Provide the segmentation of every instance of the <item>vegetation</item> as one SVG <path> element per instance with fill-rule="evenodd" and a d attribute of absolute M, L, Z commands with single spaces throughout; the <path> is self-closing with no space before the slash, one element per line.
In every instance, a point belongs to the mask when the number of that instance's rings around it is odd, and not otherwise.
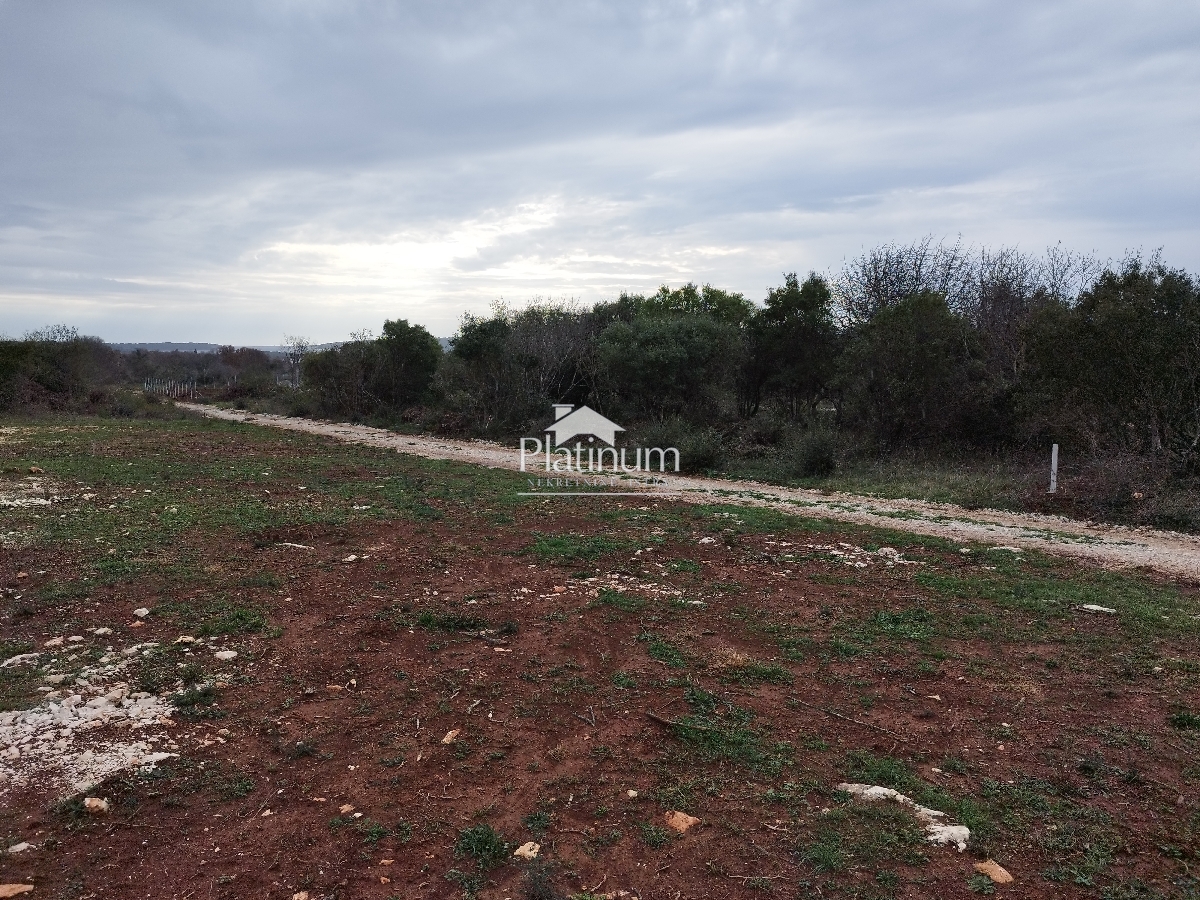
<path fill-rule="evenodd" d="M 61 326 L 0 343 L 0 409 L 69 408 L 120 416 L 163 414 L 127 390 L 149 378 L 183 380 L 198 386 L 202 397 L 296 415 L 316 415 L 506 440 L 542 431 L 552 403 L 587 404 L 624 425 L 629 444 L 678 448 L 685 470 L 729 472 L 770 481 L 840 487 L 1003 507 L 1046 509 L 1183 530 L 1200 530 L 1200 287 L 1194 277 L 1153 258 L 1133 257 L 1108 268 L 1054 248 L 1039 258 L 1010 249 L 973 251 L 928 241 L 879 247 L 852 260 L 835 276 L 789 274 L 758 304 L 740 294 L 692 284 L 585 306 L 548 303 L 465 316 L 447 351 L 422 326 L 387 320 L 378 337 L 363 333 L 336 347 L 312 351 L 296 338 L 287 354 L 224 346 L 217 353 L 119 353 Z M 1050 443 L 1063 447 L 1064 493 L 1051 501 L 1032 487 L 1024 459 L 1036 460 L 1040 483 Z M 977 472 L 942 465 L 945 459 L 980 460 Z M 579 558 L 593 558 L 597 548 L 580 548 Z"/>

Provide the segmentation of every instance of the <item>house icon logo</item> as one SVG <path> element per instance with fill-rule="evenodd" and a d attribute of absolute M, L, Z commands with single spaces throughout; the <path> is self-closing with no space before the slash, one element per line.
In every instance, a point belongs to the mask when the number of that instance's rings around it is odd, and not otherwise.
<path fill-rule="evenodd" d="M 617 432 L 623 432 L 625 429 L 585 405 L 575 409 L 571 404 L 554 404 L 555 420 L 545 431 L 549 435 L 553 435 L 554 446 L 563 446 L 570 440 L 577 437 L 595 438 L 610 446 L 615 446 Z"/>
<path fill-rule="evenodd" d="M 553 404 L 554 420 L 544 430 L 544 438 L 525 437 L 520 440 L 520 472 L 526 472 L 529 464 L 539 465 L 547 473 L 579 476 L 608 475 L 612 480 L 652 472 L 656 462 L 659 473 L 680 472 L 680 456 L 678 448 L 640 447 L 616 447 L 617 434 L 627 430 L 585 405 L 577 408 L 570 404 Z"/>

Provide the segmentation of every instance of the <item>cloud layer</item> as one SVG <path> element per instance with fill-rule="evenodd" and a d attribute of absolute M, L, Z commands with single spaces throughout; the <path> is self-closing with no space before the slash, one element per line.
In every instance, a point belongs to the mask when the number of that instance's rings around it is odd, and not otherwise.
<path fill-rule="evenodd" d="M 1200 9 L 1191 3 L 1024 2 L 804 3 L 530 3 L 236 2 L 207 4 L 0 2 L 0 333 L 66 320 L 112 340 L 201 340 L 275 344 L 286 331 L 329 341 L 400 316 L 450 335 L 463 311 L 540 296 L 574 296 L 588 302 L 668 282 L 707 281 L 759 298 L 789 270 L 828 269 L 874 243 L 935 234 L 1038 250 L 1053 242 L 1106 256 L 1162 246 L 1168 263 L 1200 270 L 1200 173 L 1194 158 L 1200 137 Z"/>

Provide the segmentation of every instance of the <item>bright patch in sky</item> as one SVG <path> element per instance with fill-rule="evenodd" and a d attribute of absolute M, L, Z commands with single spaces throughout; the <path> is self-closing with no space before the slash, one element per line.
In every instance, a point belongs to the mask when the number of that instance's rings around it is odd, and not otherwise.
<path fill-rule="evenodd" d="M 402 317 L 449 336 L 464 312 L 546 296 L 591 302 L 690 280 L 742 291 L 757 301 L 789 271 L 837 271 L 844 260 L 880 242 L 943 238 L 1037 252 L 1053 243 L 1106 258 L 1161 248 L 1167 264 L 1200 269 L 1200 174 L 1195 158 L 1200 128 L 1200 8 L 1190 2 L 862 2 L 463 3 L 284 2 L 47 4 L 0 0 L 0 333 L 14 334 L 60 320 L 111 340 L 162 340 L 276 344 L 288 333 L 327 342 Z"/>

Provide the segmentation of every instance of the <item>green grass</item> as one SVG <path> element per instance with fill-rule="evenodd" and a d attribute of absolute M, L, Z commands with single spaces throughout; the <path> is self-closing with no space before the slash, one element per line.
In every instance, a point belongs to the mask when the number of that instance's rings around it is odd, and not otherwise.
<path fill-rule="evenodd" d="M 511 849 L 510 844 L 490 825 L 483 823 L 460 830 L 454 846 L 454 855 L 456 859 L 469 858 L 474 862 L 479 871 L 485 872 L 505 862 Z"/>
<path fill-rule="evenodd" d="M 634 613 L 643 609 L 648 604 L 645 599 L 609 588 L 601 588 L 594 605 L 609 606 L 628 613 Z"/>
<path fill-rule="evenodd" d="M 687 661 L 682 651 L 674 644 L 660 636 L 646 632 L 639 634 L 637 640 L 646 644 L 647 653 L 651 658 L 664 663 L 673 668 L 686 668 Z"/>
<path fill-rule="evenodd" d="M 744 685 L 768 683 L 784 685 L 793 683 L 793 675 L 779 663 L 765 663 L 753 660 L 738 665 L 724 667 L 721 672 L 722 680 Z"/>
<path fill-rule="evenodd" d="M 1141 640 L 1162 635 L 1200 635 L 1200 622 L 1194 617 L 1195 601 L 1183 595 L 1176 587 L 1133 576 L 1096 570 L 1079 570 L 1073 566 L 1048 561 L 1043 564 L 1050 572 L 1027 571 L 1010 561 L 1007 571 L 964 575 L 935 571 L 917 572 L 916 579 L 919 584 L 941 596 L 975 602 L 985 601 L 996 608 L 1053 623 L 1069 617 L 1104 622 L 1072 608 L 1092 604 L 1118 610 L 1116 619 L 1127 637 Z M 1025 636 L 1019 628 L 996 633 L 1001 638 L 1021 639 Z"/>
<path fill-rule="evenodd" d="M 755 714 L 695 686 L 685 688 L 685 697 L 690 713 L 676 720 L 671 730 L 682 745 L 703 759 L 710 760 L 723 759 L 743 764 L 753 769 L 776 774 L 792 760 L 792 746 L 785 742 L 770 742 L 761 729 L 754 726 Z"/>
<path fill-rule="evenodd" d="M 564 534 L 538 534 L 530 548 L 531 552 L 544 561 L 565 564 L 596 560 L 603 556 L 625 548 L 627 543 L 602 535 L 583 535 L 568 533 Z"/>
<path fill-rule="evenodd" d="M 428 630 L 452 632 L 478 632 L 486 629 L 490 626 L 484 618 L 457 613 L 437 613 L 429 611 L 423 611 L 417 617 L 417 624 Z"/>

